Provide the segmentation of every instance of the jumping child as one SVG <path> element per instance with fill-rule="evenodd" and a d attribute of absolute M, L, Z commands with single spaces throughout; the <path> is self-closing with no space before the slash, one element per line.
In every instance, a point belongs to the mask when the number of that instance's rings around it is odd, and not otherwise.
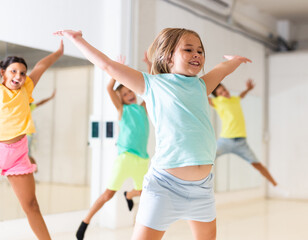
<path fill-rule="evenodd" d="M 1 74 L 2 78 L 2 84 L 0 84 L 0 167 L 2 170 L 1 174 L 7 177 L 27 217 L 29 223 L 34 233 L 39 240 L 47 240 L 51 239 L 39 208 L 35 193 L 35 183 L 33 173 L 36 169 L 36 165 L 31 163 L 28 156 L 27 138 L 25 134 L 30 134 L 35 131 L 29 104 L 33 101 L 32 92 L 44 72 L 63 55 L 63 44 L 62 40 L 59 49 L 55 52 L 42 59 L 36 64 L 28 76 L 27 73 L 27 64 L 23 58 L 15 57 L 8 57 L 0 63 Z"/>
<path fill-rule="evenodd" d="M 216 87 L 212 93 L 216 98 L 209 98 L 209 102 L 212 107 L 216 110 L 220 117 L 222 121 L 222 131 L 220 137 L 217 141 L 217 158 L 222 155 L 232 153 L 237 155 L 249 163 L 257 170 L 269 181 L 275 186 L 277 185 L 276 181 L 273 178 L 267 169 L 260 163 L 251 149 L 247 143 L 246 138 L 246 133 L 245 122 L 240 101 L 246 96 L 248 92 L 252 90 L 254 87 L 253 81 L 249 78 L 246 83 L 246 89 L 238 96 L 231 96 L 229 92 L 224 85 L 220 84 Z"/>
<path fill-rule="evenodd" d="M 124 192 L 124 196 L 128 205 L 129 211 L 131 211 L 134 204 L 132 198 L 141 195 L 142 185 L 144 176 L 148 170 L 149 158 L 147 151 L 147 147 L 149 132 L 149 124 L 147 116 L 145 102 L 143 101 L 140 106 L 137 103 L 137 98 L 134 92 L 121 84 L 114 90 L 115 83 L 116 83 L 115 79 L 111 79 L 107 87 L 107 90 L 114 105 L 118 112 L 120 130 L 117 142 L 118 156 L 113 164 L 113 169 L 111 173 L 111 177 L 104 193 L 98 198 L 81 224 L 76 234 L 77 239 L 80 240 L 84 239 L 84 235 L 89 223 L 96 212 L 103 207 L 104 204 L 110 200 L 121 187 L 125 180 L 131 177 L 134 181 L 134 189 L 129 192 Z M 123 65 L 125 62 L 125 58 L 120 57 L 118 61 Z"/>
<path fill-rule="evenodd" d="M 180 219 L 188 220 L 195 239 L 211 240 L 216 238 L 216 216 L 213 186 L 213 178 L 211 171 L 216 153 L 216 144 L 214 131 L 210 122 L 209 109 L 209 104 L 206 98 L 215 88 L 222 79 L 235 70 L 239 65 L 251 61 L 245 57 L 235 56 L 230 60 L 218 64 L 213 70 L 198 79 L 197 74 L 202 70 L 205 61 L 204 50 L 200 37 L 196 32 L 190 30 L 175 28 L 168 28 L 161 31 L 150 47 L 148 53 L 149 60 L 152 64 L 152 75 L 135 70 L 112 60 L 92 46 L 82 37 L 82 33 L 70 30 L 59 31 L 54 34 L 66 37 L 72 41 L 90 61 L 102 69 L 119 82 L 143 97 L 146 103 L 149 115 L 154 125 L 156 134 L 156 148 L 155 155 L 152 160 L 150 169 L 145 177 L 136 222 L 132 239 L 136 240 L 147 239 L 156 240 L 161 239 L 170 224 Z"/>

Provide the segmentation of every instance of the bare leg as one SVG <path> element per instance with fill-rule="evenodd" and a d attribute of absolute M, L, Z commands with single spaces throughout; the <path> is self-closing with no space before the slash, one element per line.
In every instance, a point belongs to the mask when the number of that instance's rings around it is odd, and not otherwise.
<path fill-rule="evenodd" d="M 8 176 L 8 179 L 21 205 L 27 217 L 29 223 L 33 231 L 39 240 L 49 240 L 51 239 L 49 234 L 45 223 L 40 211 L 38 203 L 35 194 L 35 183 L 34 178 L 32 173 L 30 174 L 20 175 L 16 175 Z"/>
<path fill-rule="evenodd" d="M 252 166 L 258 170 L 265 178 L 273 184 L 274 187 L 275 185 L 276 187 L 277 183 L 273 178 L 267 169 L 260 163 L 252 163 Z"/>
<path fill-rule="evenodd" d="M 114 195 L 117 192 L 107 189 L 106 189 L 104 193 L 98 198 L 90 209 L 87 215 L 83 221 L 81 223 L 76 233 L 76 236 L 78 240 L 83 240 L 87 227 L 95 213 L 101 209 L 105 203 L 109 201 Z"/>
<path fill-rule="evenodd" d="M 89 224 L 92 218 L 95 214 L 98 211 L 102 208 L 104 204 L 110 200 L 114 195 L 117 192 L 112 190 L 106 189 L 104 193 L 96 200 L 94 204 L 90 209 L 87 216 L 86 217 L 83 221 L 84 222 L 88 224 Z"/>
<path fill-rule="evenodd" d="M 129 192 L 127 192 L 126 197 L 128 199 L 132 199 L 133 197 L 140 196 L 142 191 L 143 190 L 136 190 L 134 189 Z"/>
<path fill-rule="evenodd" d="M 136 223 L 134 228 L 133 237 L 132 235 L 132 240 L 158 240 L 162 239 L 163 235 L 164 235 L 165 231 L 159 231 L 142 225 L 138 223 Z"/>
<path fill-rule="evenodd" d="M 193 236 L 195 240 L 215 240 L 216 238 L 216 219 L 211 222 L 207 222 L 191 221 L 193 220 L 188 221 L 189 224 L 192 231 Z"/>
<path fill-rule="evenodd" d="M 136 196 L 140 196 L 142 191 L 143 190 L 133 190 L 135 189 L 131 190 L 130 192 L 126 192 L 125 190 L 124 195 L 127 202 L 129 211 L 131 211 L 133 209 L 134 203 L 132 199 L 132 198 Z"/>

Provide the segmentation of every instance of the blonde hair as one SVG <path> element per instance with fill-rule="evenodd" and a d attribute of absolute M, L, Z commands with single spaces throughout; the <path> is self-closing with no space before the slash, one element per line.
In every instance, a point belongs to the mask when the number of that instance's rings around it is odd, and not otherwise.
<path fill-rule="evenodd" d="M 175 49 L 178 43 L 183 36 L 188 34 L 192 34 L 199 38 L 203 52 L 204 52 L 204 47 L 201 40 L 200 36 L 194 31 L 182 28 L 164 28 L 158 35 L 147 51 L 147 55 L 148 59 L 152 62 L 151 74 L 170 73 L 169 63 L 173 55 Z"/>

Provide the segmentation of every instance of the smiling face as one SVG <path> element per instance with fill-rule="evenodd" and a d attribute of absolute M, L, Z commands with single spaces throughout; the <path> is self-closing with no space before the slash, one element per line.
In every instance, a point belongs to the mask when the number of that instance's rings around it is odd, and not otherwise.
<path fill-rule="evenodd" d="M 1 73 L 3 80 L 3 85 L 7 87 L 8 89 L 13 90 L 17 90 L 21 88 L 25 82 L 26 80 L 26 75 L 27 69 L 25 65 L 24 64 L 15 62 L 15 63 L 10 64 L 5 70 L 3 69 L 1 69 Z"/>
<path fill-rule="evenodd" d="M 169 66 L 171 73 L 179 74 L 187 76 L 196 76 L 202 69 L 205 61 L 204 52 L 201 42 L 199 38 L 193 34 L 185 34 L 179 41 L 175 49 L 171 59 L 169 63 Z"/>
<path fill-rule="evenodd" d="M 126 87 L 124 86 L 119 90 L 118 91 L 119 93 L 123 104 L 129 105 L 130 104 L 135 104 L 137 103 L 137 99 L 135 93 Z"/>

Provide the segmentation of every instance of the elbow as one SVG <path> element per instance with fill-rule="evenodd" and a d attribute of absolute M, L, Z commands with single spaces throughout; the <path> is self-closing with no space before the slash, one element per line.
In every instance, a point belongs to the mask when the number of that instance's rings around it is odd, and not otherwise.
<path fill-rule="evenodd" d="M 112 68 L 112 62 L 114 62 L 110 59 L 105 60 L 101 61 L 98 63 L 98 67 L 104 71 L 105 72 L 109 74 L 111 72 Z"/>
<path fill-rule="evenodd" d="M 113 88 L 113 86 L 109 86 L 108 84 L 107 88 L 107 92 L 110 93 L 114 91 Z"/>

